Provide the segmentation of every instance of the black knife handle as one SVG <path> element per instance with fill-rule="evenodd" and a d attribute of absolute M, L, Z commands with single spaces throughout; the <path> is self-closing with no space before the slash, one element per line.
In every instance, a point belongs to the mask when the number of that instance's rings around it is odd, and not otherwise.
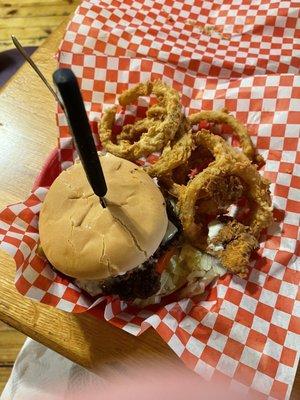
<path fill-rule="evenodd" d="M 66 115 L 67 117 L 80 159 L 82 163 L 89 182 L 95 194 L 100 197 L 104 197 L 107 192 L 107 186 L 95 144 L 80 90 L 77 79 L 71 69 L 62 68 L 55 71 L 53 75 L 53 80 L 58 90 L 65 108 Z"/>

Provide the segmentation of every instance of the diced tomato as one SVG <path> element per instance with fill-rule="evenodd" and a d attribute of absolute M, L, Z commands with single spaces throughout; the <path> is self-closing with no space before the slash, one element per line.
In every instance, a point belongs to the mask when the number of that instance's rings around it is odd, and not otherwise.
<path fill-rule="evenodd" d="M 176 252 L 176 247 L 172 247 L 166 251 L 159 259 L 156 265 L 156 271 L 160 274 L 163 272 L 168 265 L 172 257 Z"/>
<path fill-rule="evenodd" d="M 208 129 L 209 127 L 209 122 L 207 121 L 200 121 L 199 124 L 199 129 Z"/>
<path fill-rule="evenodd" d="M 159 158 L 159 156 L 154 154 L 152 154 L 147 157 L 147 162 L 151 164 L 155 164 Z"/>

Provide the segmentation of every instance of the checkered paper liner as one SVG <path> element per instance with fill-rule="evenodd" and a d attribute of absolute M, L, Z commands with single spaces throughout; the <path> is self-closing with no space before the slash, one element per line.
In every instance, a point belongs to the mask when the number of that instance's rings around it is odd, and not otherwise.
<path fill-rule="evenodd" d="M 298 5 L 294 2 L 251 1 L 178 2 L 162 1 L 127 1 L 123 2 L 85 1 L 78 9 L 68 28 L 59 52 L 59 65 L 73 69 L 79 80 L 92 128 L 98 145 L 97 124 L 103 108 L 115 103 L 117 94 L 139 82 L 159 78 L 179 91 L 187 114 L 200 109 L 216 109 L 225 107 L 247 126 L 258 149 L 267 161 L 262 173 L 270 179 L 276 223 L 265 233 L 258 255 L 246 280 L 227 275 L 219 280 L 209 291 L 206 300 L 188 299 L 152 309 L 136 310 L 115 298 L 101 298 L 95 303 L 70 282 L 58 276 L 36 253 L 38 238 L 38 213 L 48 187 L 61 170 L 72 164 L 75 154 L 64 115 L 59 111 L 57 117 L 60 135 L 59 147 L 47 162 L 30 197 L 23 203 L 7 207 L 0 215 L 0 245 L 13 256 L 17 264 L 16 287 L 23 294 L 44 303 L 72 312 L 90 312 L 135 335 L 152 326 L 187 366 L 207 379 L 218 378 L 226 385 L 245 394 L 254 394 L 260 398 L 287 398 L 290 393 L 298 361 L 300 324 L 299 277 L 299 214 L 300 158 L 299 145 L 300 125 L 297 113 L 300 104 L 299 47 L 299 30 L 297 26 Z M 141 99 L 137 108 L 133 107 L 118 116 L 119 124 L 145 107 L 145 99 Z M 207 24 L 214 25 L 215 30 L 204 30 Z"/>

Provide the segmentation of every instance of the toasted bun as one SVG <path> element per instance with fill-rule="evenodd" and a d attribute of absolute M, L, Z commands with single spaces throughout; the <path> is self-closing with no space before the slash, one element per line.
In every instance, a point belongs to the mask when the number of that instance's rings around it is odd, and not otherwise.
<path fill-rule="evenodd" d="M 159 189 L 143 169 L 128 161 L 114 156 L 110 154 L 100 157 L 108 188 L 106 198 L 108 207 L 103 209 L 98 198 L 93 192 L 88 182 L 80 162 L 76 163 L 66 171 L 62 172 L 54 182 L 46 196 L 40 213 L 39 228 L 41 245 L 46 256 L 52 265 L 61 272 L 69 276 L 80 279 L 103 279 L 125 273 L 147 260 L 156 251 L 162 240 L 167 228 L 168 221 L 164 199 Z"/>

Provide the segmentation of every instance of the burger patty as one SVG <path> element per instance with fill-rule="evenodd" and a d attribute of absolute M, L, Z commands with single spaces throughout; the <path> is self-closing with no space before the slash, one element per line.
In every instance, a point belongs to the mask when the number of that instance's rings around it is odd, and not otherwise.
<path fill-rule="evenodd" d="M 153 256 L 137 268 L 123 275 L 120 275 L 112 278 L 108 278 L 103 282 L 102 287 L 103 294 L 108 295 L 116 294 L 123 300 L 132 300 L 136 298 L 145 299 L 157 293 L 160 288 L 160 274 L 156 272 L 157 257 Z"/>

